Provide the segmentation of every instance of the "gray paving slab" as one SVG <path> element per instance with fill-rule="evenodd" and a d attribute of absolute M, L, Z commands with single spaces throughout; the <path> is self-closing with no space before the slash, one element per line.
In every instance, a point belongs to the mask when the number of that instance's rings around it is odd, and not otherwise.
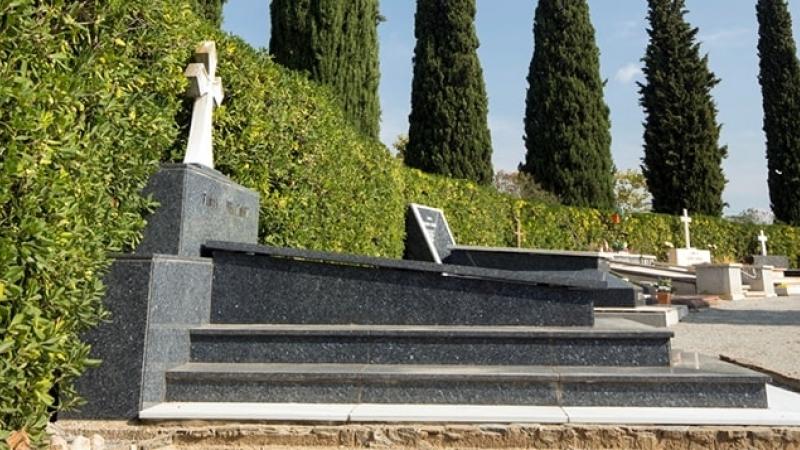
<path fill-rule="evenodd" d="M 675 332 L 673 348 L 716 356 L 723 355 L 738 361 L 747 362 L 796 379 L 800 379 L 800 337 L 800 296 L 769 299 L 752 299 L 736 302 L 719 302 L 707 310 L 692 313 L 671 329 Z"/>

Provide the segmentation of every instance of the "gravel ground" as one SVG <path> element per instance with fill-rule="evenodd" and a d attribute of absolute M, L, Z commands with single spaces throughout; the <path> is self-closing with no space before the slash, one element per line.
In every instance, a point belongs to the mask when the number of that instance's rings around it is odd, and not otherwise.
<path fill-rule="evenodd" d="M 672 329 L 676 333 L 672 345 L 674 349 L 699 352 L 712 356 L 725 356 L 762 367 L 800 381 L 800 296 L 769 299 L 758 299 L 735 302 L 721 301 L 713 305 L 711 309 L 692 313 Z"/>

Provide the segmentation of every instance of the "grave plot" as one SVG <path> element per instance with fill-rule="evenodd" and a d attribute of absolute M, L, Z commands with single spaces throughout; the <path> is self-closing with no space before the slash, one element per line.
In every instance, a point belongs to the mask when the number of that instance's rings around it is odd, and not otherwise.
<path fill-rule="evenodd" d="M 593 307 L 599 295 L 615 288 L 597 267 L 598 258 L 578 258 L 586 267 L 563 266 L 560 254 L 548 259 L 549 270 L 534 271 L 422 261 L 406 261 L 257 246 L 258 196 L 205 165 L 192 163 L 161 168 L 149 189 L 162 205 L 149 222 L 143 246 L 136 253 L 118 258 L 108 278 L 107 304 L 113 319 L 87 334 L 94 357 L 105 361 L 99 368 L 89 370 L 76 385 L 89 404 L 63 418 L 96 419 L 220 419 L 243 416 L 256 405 L 268 412 L 288 403 L 350 407 L 354 405 L 487 405 L 559 407 L 634 407 L 767 408 L 767 376 L 670 348 L 672 333 L 623 320 L 595 319 Z M 203 45 L 197 58 L 211 71 L 213 45 Z M 214 162 L 210 147 L 204 147 L 199 161 Z M 464 258 L 477 253 L 464 248 Z M 293 420 L 312 420 L 300 414 Z"/>

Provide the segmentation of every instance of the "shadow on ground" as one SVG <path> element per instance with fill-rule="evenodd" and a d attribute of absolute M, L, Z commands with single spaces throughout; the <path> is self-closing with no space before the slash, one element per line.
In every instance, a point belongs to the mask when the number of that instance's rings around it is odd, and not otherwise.
<path fill-rule="evenodd" d="M 800 311 L 794 310 L 735 310 L 710 309 L 692 313 L 681 321 L 683 322 L 701 324 L 753 325 L 788 326 L 800 326 Z"/>

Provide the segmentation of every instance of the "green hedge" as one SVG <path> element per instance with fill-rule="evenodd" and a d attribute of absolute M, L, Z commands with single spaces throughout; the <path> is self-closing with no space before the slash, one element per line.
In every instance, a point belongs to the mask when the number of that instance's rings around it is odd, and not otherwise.
<path fill-rule="evenodd" d="M 198 20 L 185 0 L 0 0 L 0 449 L 10 431 L 24 429 L 39 443 L 55 383 L 60 384 L 63 408 L 76 405 L 72 382 L 89 364 L 87 346 L 79 341 L 80 333 L 104 319 L 101 278 L 109 264 L 108 253 L 129 249 L 140 240 L 144 214 L 156 205 L 138 194 L 160 162 L 182 158 L 190 105 L 183 97 L 187 85 L 182 73 L 196 45 L 207 38 L 216 40 L 227 99 L 215 116 L 215 141 L 218 169 L 262 194 L 260 237 L 267 244 L 395 257 L 402 255 L 404 206 L 412 201 L 444 208 L 460 243 L 514 246 L 518 226 L 526 247 L 588 249 L 626 234 L 632 248 L 662 255 L 664 241 L 681 242 L 678 218 L 653 215 L 633 215 L 620 226 L 610 225 L 604 212 L 525 203 L 475 184 L 427 175 L 401 166 L 380 143 L 360 136 L 349 126 L 328 92 L 300 76 L 278 67 L 268 56 Z M 730 260 L 755 251 L 757 228 L 713 219 L 695 218 L 694 237 L 699 247 L 714 243 L 717 257 Z M 799 261 L 800 230 L 778 226 L 769 228 L 773 253 L 784 253 Z"/>
<path fill-rule="evenodd" d="M 449 180 L 406 168 L 405 173 L 405 195 L 407 202 L 417 202 L 444 209 L 458 242 L 466 244 L 504 246 L 517 246 L 517 231 L 521 232 L 522 247 L 533 248 L 579 250 L 597 250 L 605 243 L 626 241 L 632 251 L 656 255 L 665 260 L 668 249 L 667 242 L 677 246 L 683 246 L 683 227 L 678 217 L 658 214 L 635 214 L 624 216 L 621 224 L 613 224 L 611 218 L 613 212 L 525 202 L 464 181 Z M 756 238 L 762 227 L 770 237 L 769 246 L 771 254 L 788 255 L 793 263 L 800 264 L 800 229 L 782 225 L 762 226 L 740 224 L 717 218 L 698 216 L 692 222 L 692 245 L 699 248 L 710 248 L 716 261 L 725 262 L 738 262 L 745 256 L 758 253 L 760 247 Z"/>
<path fill-rule="evenodd" d="M 161 152 L 172 145 L 179 131 L 173 118 L 183 102 L 174 94 L 185 89 L 181 68 L 189 53 L 171 50 L 186 47 L 188 41 L 175 38 L 186 14 L 165 2 L 148 2 L 147 7 L 131 6 L 126 0 L 68 1 L 0 0 L 0 448 L 11 430 L 26 430 L 38 443 L 45 423 L 53 386 L 59 382 L 64 407 L 73 406 L 75 398 L 71 382 L 91 362 L 87 360 L 88 347 L 77 339 L 80 333 L 103 318 L 101 275 L 108 265 L 107 253 L 135 244 L 143 226 L 142 212 L 153 206 L 138 194 L 159 162 Z M 160 23 L 158 27 L 143 26 L 152 22 Z"/>

